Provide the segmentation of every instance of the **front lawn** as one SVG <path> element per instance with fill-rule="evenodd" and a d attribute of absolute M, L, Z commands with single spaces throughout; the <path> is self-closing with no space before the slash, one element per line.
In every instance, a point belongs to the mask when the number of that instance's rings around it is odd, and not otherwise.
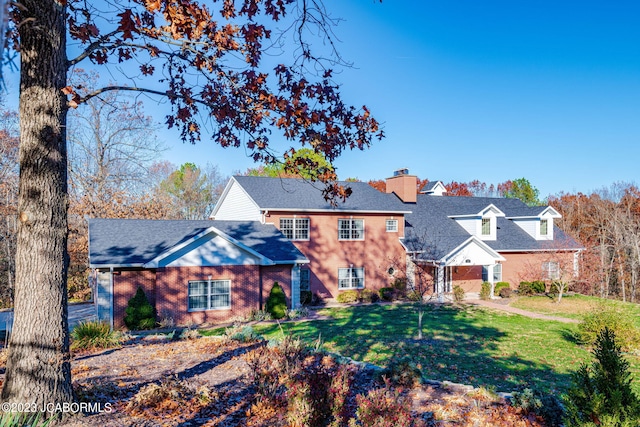
<path fill-rule="evenodd" d="M 416 341 L 417 313 L 410 304 L 392 305 L 367 305 L 344 308 L 329 308 L 321 310 L 319 314 L 329 316 L 331 320 L 257 325 L 253 328 L 267 338 L 281 337 L 283 333 L 298 336 L 311 344 L 319 343 L 325 350 L 384 367 L 392 358 L 407 355 L 420 364 L 424 377 L 431 379 L 444 380 L 475 385 L 493 386 L 500 391 L 510 391 L 527 387 L 537 388 L 553 392 L 565 390 L 570 383 L 570 374 L 584 361 L 590 359 L 588 351 L 576 345 L 571 338 L 577 325 L 529 318 L 470 306 L 446 306 L 428 305 L 424 320 L 424 340 Z"/>
<path fill-rule="evenodd" d="M 585 314 L 597 307 L 601 305 L 608 307 L 613 307 L 621 311 L 634 320 L 637 327 L 640 328 L 640 305 L 631 303 L 576 294 L 570 294 L 563 297 L 561 303 L 557 303 L 554 299 L 548 296 L 519 297 L 509 304 L 514 307 L 542 314 L 569 318 L 582 319 Z"/>

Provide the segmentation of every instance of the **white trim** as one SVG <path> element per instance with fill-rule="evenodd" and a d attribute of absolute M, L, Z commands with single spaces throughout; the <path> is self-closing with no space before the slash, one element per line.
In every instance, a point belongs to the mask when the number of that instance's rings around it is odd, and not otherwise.
<path fill-rule="evenodd" d="M 366 274 L 365 267 L 338 267 L 338 291 L 344 290 L 365 289 L 365 282 Z M 362 285 L 360 286 L 340 287 L 340 270 L 348 270 L 351 272 L 355 270 L 362 270 Z M 351 284 L 353 283 L 353 277 L 350 273 L 349 278 L 348 278 Z"/>
<path fill-rule="evenodd" d="M 363 218 L 356 218 L 350 217 L 352 218 L 338 218 L 337 221 L 338 221 L 337 225 L 338 241 L 364 241 L 366 232 L 365 233 L 366 228 L 365 219 Z M 340 221 L 362 221 L 362 238 L 341 238 L 340 236 L 341 230 L 340 225 Z M 355 229 L 349 228 L 350 234 Z"/>
<path fill-rule="evenodd" d="M 187 280 L 187 312 L 217 311 L 224 310 L 232 310 L 232 283 L 231 279 L 210 279 L 204 280 Z M 190 309 L 189 306 L 189 284 L 192 282 L 203 282 L 207 283 L 207 290 L 206 294 L 207 300 L 207 308 L 202 308 Z M 210 307 L 211 301 L 211 282 L 229 282 L 229 305 L 224 307 L 218 307 L 212 308 Z"/>
<path fill-rule="evenodd" d="M 387 233 L 398 233 L 399 231 L 399 224 L 398 219 L 391 218 L 393 219 L 385 219 L 385 229 Z M 394 222 L 395 224 L 395 229 L 389 230 L 389 222 Z"/>
<path fill-rule="evenodd" d="M 279 218 L 279 225 L 278 230 L 290 241 L 310 241 L 311 219 L 310 217 L 298 217 L 296 214 L 291 217 L 285 216 Z M 295 238 L 296 230 L 299 230 L 296 227 L 296 220 L 307 220 L 307 239 Z M 292 238 L 288 238 L 283 231 L 282 222 L 284 220 L 291 220 L 293 228 L 291 229 L 292 233 Z"/>
<path fill-rule="evenodd" d="M 485 216 L 488 211 L 492 211 L 496 217 L 505 217 L 505 213 L 498 209 L 494 204 L 490 204 L 477 213 L 473 214 L 452 215 L 448 215 L 448 217 L 453 219 L 458 218 L 474 218 L 481 217 Z"/>
<path fill-rule="evenodd" d="M 283 208 L 272 207 L 268 208 L 260 208 L 274 212 L 301 212 L 305 213 L 324 212 L 328 212 L 340 214 L 348 214 L 350 213 L 357 214 L 409 214 L 413 211 L 403 211 L 381 210 L 366 210 L 344 209 L 309 209 L 287 208 Z"/>
<path fill-rule="evenodd" d="M 212 212 L 209 217 L 209 219 L 215 219 L 215 217 L 220 208 L 234 183 L 238 184 L 239 187 L 246 196 L 255 207 L 256 210 L 260 212 L 261 210 L 259 206 L 251 196 L 247 192 L 239 182 L 232 176 L 225 187 L 216 204 Z"/>
<path fill-rule="evenodd" d="M 506 259 L 500 255 L 498 251 L 493 249 L 476 236 L 472 236 L 466 240 L 466 241 L 459 245 L 439 260 L 436 261 L 440 262 L 444 262 L 446 266 L 448 258 L 452 257 L 453 254 L 459 251 L 466 246 L 472 242 L 476 243 L 497 261 L 506 261 Z"/>
<path fill-rule="evenodd" d="M 233 244 L 259 259 L 259 265 L 275 265 L 275 262 L 267 258 L 253 249 L 241 243 L 235 239 L 215 228 L 217 227 L 211 226 L 200 233 L 185 241 L 168 249 L 143 265 L 144 268 L 158 268 L 160 261 L 178 251 L 202 238 L 210 233 L 214 233 Z"/>

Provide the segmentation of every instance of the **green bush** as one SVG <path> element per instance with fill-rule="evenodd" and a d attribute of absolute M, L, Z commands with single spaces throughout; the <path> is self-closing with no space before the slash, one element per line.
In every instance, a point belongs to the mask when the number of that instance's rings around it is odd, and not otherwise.
<path fill-rule="evenodd" d="M 283 289 L 278 282 L 274 282 L 273 286 L 267 299 L 265 307 L 266 311 L 270 313 L 273 319 L 280 319 L 285 317 L 287 309 L 286 296 Z"/>
<path fill-rule="evenodd" d="M 595 343 L 597 337 L 606 327 L 616 335 L 617 342 L 625 350 L 630 350 L 638 348 L 640 344 L 640 333 L 636 328 L 631 318 L 622 311 L 616 308 L 601 303 L 585 315 L 578 327 L 576 338 L 579 343 L 589 345 Z"/>
<path fill-rule="evenodd" d="M 303 305 L 310 305 L 313 301 L 313 294 L 311 291 L 307 290 L 303 290 L 301 291 L 300 292 L 300 303 Z"/>
<path fill-rule="evenodd" d="M 396 291 L 394 288 L 388 287 L 384 287 L 379 290 L 379 295 L 381 300 L 384 301 L 392 301 L 395 299 L 396 295 Z"/>
<path fill-rule="evenodd" d="M 481 300 L 486 300 L 490 299 L 491 285 L 489 282 L 483 282 L 481 286 L 481 290 L 479 296 Z"/>
<path fill-rule="evenodd" d="M 368 289 L 363 289 L 360 293 L 359 297 L 362 302 L 368 303 L 372 303 L 378 301 L 379 298 L 377 293 L 375 291 Z"/>
<path fill-rule="evenodd" d="M 393 282 L 391 283 L 391 287 L 396 290 L 396 296 L 399 297 L 405 296 L 407 292 L 407 283 L 405 278 L 395 278 Z"/>
<path fill-rule="evenodd" d="M 578 371 L 572 375 L 573 384 L 568 391 L 565 398 L 566 408 L 565 424 L 567 427 L 604 426 L 619 427 L 640 425 L 640 399 L 632 390 L 632 380 L 628 361 L 623 358 L 621 347 L 617 344 L 615 332 L 605 327 L 597 336 L 593 353 L 595 360 L 591 365 L 583 364 Z"/>
<path fill-rule="evenodd" d="M 512 393 L 511 404 L 513 407 L 521 409 L 524 414 L 528 415 L 532 413 L 541 416 L 545 421 L 548 426 L 552 427 L 561 426 L 564 415 L 564 409 L 559 399 L 553 395 L 549 394 L 543 394 L 537 391 L 527 388 L 522 391 Z"/>
<path fill-rule="evenodd" d="M 537 294 L 545 293 L 546 289 L 546 284 L 542 281 L 535 281 L 531 282 L 523 281 L 519 284 L 518 290 L 518 294 L 522 296 L 529 296 Z"/>
<path fill-rule="evenodd" d="M 225 334 L 229 339 L 240 342 L 245 343 L 256 341 L 262 338 L 257 334 L 255 332 L 251 326 L 247 325 L 246 326 L 230 327 L 225 330 Z"/>
<path fill-rule="evenodd" d="M 416 363 L 412 359 L 410 356 L 393 357 L 388 365 L 381 373 L 382 376 L 390 381 L 394 386 L 408 387 L 410 388 L 422 382 L 422 374 Z"/>
<path fill-rule="evenodd" d="M 99 321 L 89 321 L 87 322 L 82 322 L 73 328 L 71 335 L 72 340 L 71 345 L 71 350 L 86 349 L 98 349 L 116 347 L 120 345 L 122 340 L 122 334 L 116 331 L 112 331 L 108 323 Z"/>
<path fill-rule="evenodd" d="M 498 295 L 500 294 L 500 290 L 504 288 L 510 288 L 510 286 L 509 282 L 500 281 L 500 282 L 495 283 L 494 290 L 494 295 Z"/>
<path fill-rule="evenodd" d="M 406 298 L 410 301 L 417 302 L 422 300 L 423 296 L 420 292 L 415 290 L 411 290 L 406 294 Z"/>
<path fill-rule="evenodd" d="M 464 300 L 466 295 L 464 289 L 458 285 L 453 286 L 453 291 L 454 299 L 456 302 L 460 302 Z"/>
<path fill-rule="evenodd" d="M 348 290 L 346 291 L 340 292 L 336 298 L 336 301 L 340 303 L 351 303 L 358 302 L 359 298 L 359 292 L 356 290 Z"/>
<path fill-rule="evenodd" d="M 128 301 L 128 305 L 125 311 L 124 323 L 127 327 L 132 330 L 151 329 L 155 327 L 156 323 L 156 317 L 154 308 L 149 302 L 144 291 L 141 287 L 138 287 L 135 295 Z"/>
<path fill-rule="evenodd" d="M 506 288 L 501 288 L 499 292 L 499 296 L 502 298 L 510 298 L 512 294 L 512 289 L 508 287 L 504 287 Z"/>

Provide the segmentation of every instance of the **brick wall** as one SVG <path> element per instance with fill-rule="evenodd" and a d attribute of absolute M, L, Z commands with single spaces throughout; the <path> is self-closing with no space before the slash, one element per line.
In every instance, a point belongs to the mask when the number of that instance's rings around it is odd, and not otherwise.
<path fill-rule="evenodd" d="M 365 287 L 374 290 L 389 286 L 393 278 L 387 271 L 391 265 L 395 265 L 396 270 L 403 271 L 405 267 L 405 251 L 398 238 L 404 235 L 404 219 L 403 215 L 369 214 L 307 213 L 297 215 L 298 218 L 310 218 L 309 241 L 293 241 L 297 248 L 311 261 L 302 267 L 310 269 L 310 285 L 311 291 L 326 297 L 336 297 L 338 293 L 338 268 L 365 267 Z M 364 219 L 365 235 L 364 240 L 346 240 L 342 241 L 338 239 L 338 219 L 350 219 Z M 280 218 L 291 218 L 295 216 L 291 213 L 271 211 L 266 218 L 266 223 L 272 223 L 280 229 Z M 398 219 L 398 232 L 386 232 L 386 219 Z"/>
<path fill-rule="evenodd" d="M 262 274 L 263 290 L 262 288 L 263 296 L 262 302 L 263 304 L 263 309 L 266 302 L 274 282 L 278 282 L 283 289 L 287 298 L 287 305 L 290 309 L 291 305 L 291 265 L 282 266 L 278 265 L 279 266 L 265 266 L 261 268 Z"/>
<path fill-rule="evenodd" d="M 113 279 L 114 293 L 113 303 L 114 327 L 119 328 L 124 326 L 125 309 L 127 308 L 128 302 L 137 292 L 138 287 L 142 287 L 150 303 L 154 306 L 156 299 L 156 290 L 155 286 L 156 280 L 156 270 L 147 270 L 137 269 L 135 270 L 120 270 L 114 271 Z"/>

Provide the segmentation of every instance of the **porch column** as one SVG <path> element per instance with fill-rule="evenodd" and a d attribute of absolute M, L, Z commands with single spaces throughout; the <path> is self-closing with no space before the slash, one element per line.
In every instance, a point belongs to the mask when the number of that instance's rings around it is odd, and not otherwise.
<path fill-rule="evenodd" d="M 444 302 L 445 275 L 445 264 L 439 264 L 436 269 L 436 292 L 437 298 L 439 302 Z"/>
<path fill-rule="evenodd" d="M 297 309 L 300 305 L 300 264 L 294 264 L 291 271 L 291 309 Z"/>

